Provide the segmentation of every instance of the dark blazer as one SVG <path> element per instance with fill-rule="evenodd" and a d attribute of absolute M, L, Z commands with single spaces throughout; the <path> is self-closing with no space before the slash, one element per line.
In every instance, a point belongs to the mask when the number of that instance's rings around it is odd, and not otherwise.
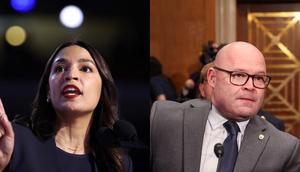
<path fill-rule="evenodd" d="M 155 102 L 152 107 L 150 121 L 150 146 L 151 150 L 150 155 L 152 168 L 154 172 L 199 172 L 200 167 L 203 136 L 205 131 L 205 127 L 209 112 L 212 105 L 208 102 L 196 99 L 180 104 L 175 102 L 165 101 Z M 234 172 L 300 172 L 300 144 L 298 139 L 288 134 L 277 129 L 267 121 L 255 115 L 249 122 L 246 128 L 237 159 Z"/>
<path fill-rule="evenodd" d="M 13 123 L 13 127 L 15 135 L 15 144 L 13 154 L 9 166 L 5 171 L 14 172 L 60 172 L 57 160 L 56 151 L 57 153 L 55 142 L 53 137 L 45 141 L 42 141 L 37 138 L 30 129 L 19 124 Z M 124 156 L 124 164 L 127 172 L 132 172 L 132 164 L 131 160 L 128 156 Z M 96 172 L 101 172 L 100 171 L 95 164 Z"/>

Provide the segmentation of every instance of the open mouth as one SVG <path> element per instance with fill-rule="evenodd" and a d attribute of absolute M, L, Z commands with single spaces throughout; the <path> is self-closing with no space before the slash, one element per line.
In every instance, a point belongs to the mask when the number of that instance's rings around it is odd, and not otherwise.
<path fill-rule="evenodd" d="M 78 87 L 74 85 L 67 85 L 63 88 L 62 93 L 62 95 L 67 98 L 74 98 L 80 95 L 82 95 L 82 93 Z"/>

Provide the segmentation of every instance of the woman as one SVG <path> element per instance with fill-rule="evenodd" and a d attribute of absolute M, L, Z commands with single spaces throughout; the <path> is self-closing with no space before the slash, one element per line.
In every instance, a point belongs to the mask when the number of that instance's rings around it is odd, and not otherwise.
<path fill-rule="evenodd" d="M 56 49 L 47 64 L 41 79 L 37 94 L 34 101 L 32 114 L 30 119 L 15 120 L 12 126 L 7 119 L 2 103 L 0 103 L 0 137 L 0 170 L 17 171 L 92 171 L 110 171 L 115 172 L 132 171 L 132 166 L 130 158 L 122 153 L 120 149 L 98 146 L 96 139 L 96 131 L 101 127 L 107 127 L 111 128 L 117 119 L 117 109 L 116 88 L 109 70 L 104 60 L 97 50 L 85 43 L 80 41 L 63 43 Z"/>

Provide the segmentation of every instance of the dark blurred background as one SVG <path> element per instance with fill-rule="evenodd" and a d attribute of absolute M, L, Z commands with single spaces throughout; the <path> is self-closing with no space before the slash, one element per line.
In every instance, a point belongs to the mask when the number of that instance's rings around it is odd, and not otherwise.
<path fill-rule="evenodd" d="M 29 115 L 31 112 L 31 106 L 38 84 L 39 79 L 47 60 L 56 47 L 61 43 L 67 40 L 78 39 L 86 41 L 97 48 L 107 61 L 110 67 L 118 88 L 119 101 L 120 107 L 120 117 L 131 122 L 136 127 L 139 137 L 147 146 L 149 142 L 149 102 L 148 65 L 149 45 L 149 2 L 144 0 L 123 1 L 107 0 L 75 0 L 71 1 L 65 0 L 37 0 L 34 8 L 28 12 L 19 12 L 14 10 L 11 5 L 9 0 L 0 1 L 0 95 L 10 119 L 17 114 Z M 71 29 L 63 26 L 59 20 L 59 12 L 67 5 L 75 5 L 81 9 L 84 15 L 84 21 L 80 27 Z M 131 150 L 131 154 L 134 164 L 134 171 L 148 171 L 149 167 L 149 157 L 148 150 Z M 21 27 L 26 31 L 26 38 L 24 43 L 18 46 L 12 46 L 6 40 L 5 34 L 10 27 L 15 25 Z"/>

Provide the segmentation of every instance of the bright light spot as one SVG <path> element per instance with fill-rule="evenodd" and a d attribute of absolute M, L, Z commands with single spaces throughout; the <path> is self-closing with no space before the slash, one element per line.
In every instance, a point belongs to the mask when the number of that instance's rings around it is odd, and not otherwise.
<path fill-rule="evenodd" d="M 26 39 L 26 33 L 24 29 L 22 27 L 18 26 L 11 26 L 6 32 L 5 36 L 6 40 L 10 45 L 14 46 L 18 46 L 24 43 Z"/>
<path fill-rule="evenodd" d="M 60 13 L 60 21 L 65 27 L 72 28 L 76 28 L 80 26 L 82 24 L 84 16 L 83 15 L 82 11 L 78 7 L 73 5 L 70 5 L 63 8 Z"/>
<path fill-rule="evenodd" d="M 34 0 L 11 0 L 10 3 L 13 9 L 20 12 L 28 12 L 34 8 L 35 7 L 36 1 Z"/>
<path fill-rule="evenodd" d="M 295 16 L 297 20 L 300 20 L 300 13 L 298 12 L 297 11 Z"/>

